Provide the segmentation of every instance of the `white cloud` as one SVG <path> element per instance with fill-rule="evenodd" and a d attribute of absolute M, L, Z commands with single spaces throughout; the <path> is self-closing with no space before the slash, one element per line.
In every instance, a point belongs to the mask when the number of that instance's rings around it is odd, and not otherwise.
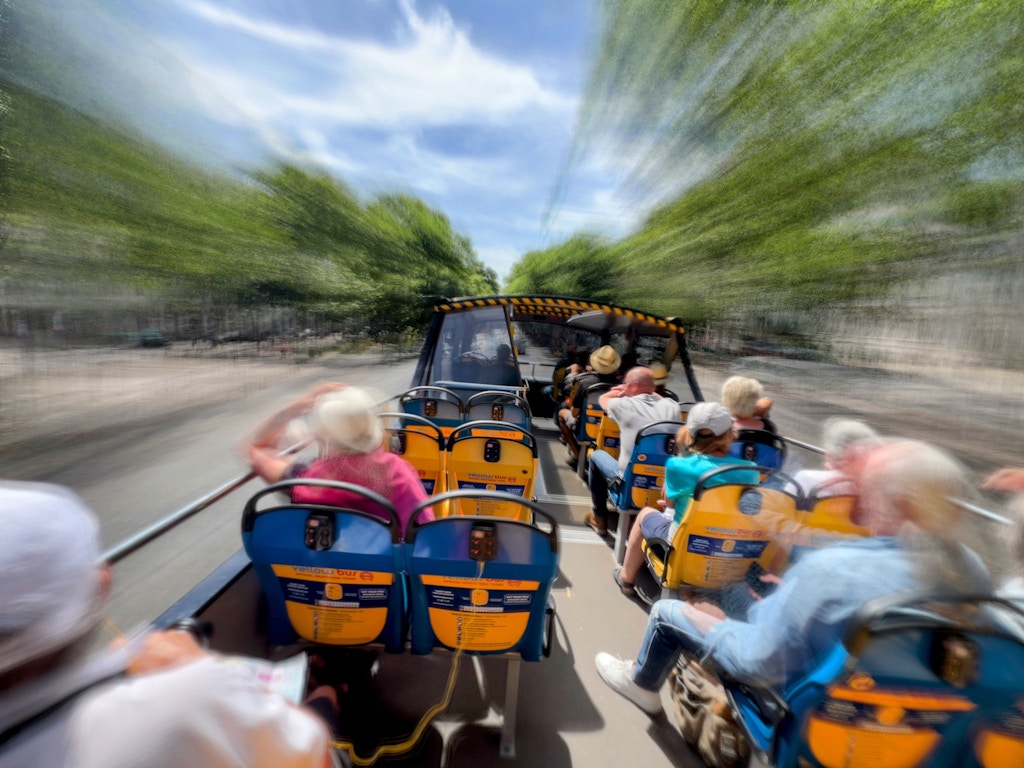
<path fill-rule="evenodd" d="M 429 19 L 422 18 L 410 2 L 402 3 L 403 19 L 407 32 L 394 44 L 368 40 L 359 41 L 255 19 L 197 0 L 186 5 L 195 15 L 214 25 L 275 46 L 279 50 L 252 66 L 228 72 L 223 67 L 200 63 L 207 54 L 197 52 L 195 66 L 205 81 L 244 115 L 262 113 L 267 119 L 324 121 L 334 125 L 390 127 L 426 126 L 526 121 L 544 112 L 571 120 L 577 99 L 545 87 L 530 68 L 492 56 L 474 45 L 467 33 L 456 26 L 448 13 L 440 10 Z M 311 71 L 300 87 L 294 78 L 276 84 L 266 64 L 280 65 L 283 59 Z"/>

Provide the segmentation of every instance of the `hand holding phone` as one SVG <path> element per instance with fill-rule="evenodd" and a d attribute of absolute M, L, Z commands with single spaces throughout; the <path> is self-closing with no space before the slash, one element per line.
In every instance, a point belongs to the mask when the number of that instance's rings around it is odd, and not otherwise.
<path fill-rule="evenodd" d="M 773 592 L 781 581 L 773 575 L 768 573 L 755 561 L 750 566 L 745 575 L 745 581 L 749 588 L 760 598 L 765 597 Z"/>

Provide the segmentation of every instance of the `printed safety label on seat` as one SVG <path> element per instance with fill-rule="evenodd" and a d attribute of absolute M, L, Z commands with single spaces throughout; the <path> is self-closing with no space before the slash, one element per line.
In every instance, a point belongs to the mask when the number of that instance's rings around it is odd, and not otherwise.
<path fill-rule="evenodd" d="M 883 765 L 898 768 L 910 768 L 924 764 L 941 739 L 940 732 L 958 712 L 969 712 L 974 706 L 970 700 L 930 691 L 877 690 L 870 686 L 859 688 L 836 686 L 809 719 L 806 730 L 806 742 L 816 759 L 827 768 L 866 768 Z"/>
<path fill-rule="evenodd" d="M 288 617 L 297 633 L 305 639 L 323 644 L 344 645 L 357 645 L 372 642 L 380 635 L 386 623 L 390 595 L 395 576 L 390 572 L 279 565 L 273 565 L 272 569 L 278 580 L 285 598 Z"/>
<path fill-rule="evenodd" d="M 742 579 L 749 562 L 757 559 L 761 556 L 768 544 L 764 539 L 756 540 L 729 537 L 748 535 L 750 531 L 723 529 L 720 536 L 700 535 L 691 534 L 688 538 L 683 569 L 683 578 L 686 583 L 708 586 L 717 586 Z"/>
<path fill-rule="evenodd" d="M 767 546 L 767 540 L 749 540 L 729 538 L 718 538 L 696 535 L 689 535 L 686 552 L 711 557 L 737 559 L 758 558 Z"/>
<path fill-rule="evenodd" d="M 440 643 L 451 648 L 461 648 L 468 651 L 497 652 L 508 650 L 516 646 L 525 632 L 530 618 L 530 613 L 540 582 L 523 580 L 434 576 L 423 576 L 422 581 L 425 587 L 429 617 L 435 635 Z"/>

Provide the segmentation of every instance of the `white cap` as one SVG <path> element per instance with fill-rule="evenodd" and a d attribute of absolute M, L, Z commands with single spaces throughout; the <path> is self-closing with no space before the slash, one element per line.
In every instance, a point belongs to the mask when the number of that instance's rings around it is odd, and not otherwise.
<path fill-rule="evenodd" d="M 85 635 L 100 622 L 105 607 L 99 579 L 101 565 L 98 523 L 92 512 L 79 497 L 66 488 L 42 483 L 0 482 L 0 644 L 0 675 L 39 657 L 62 648 Z"/>
<path fill-rule="evenodd" d="M 314 427 L 320 436 L 346 451 L 354 453 L 366 453 L 381 445 L 383 437 L 383 432 L 379 417 L 378 398 L 366 390 L 359 387 L 348 386 L 342 389 L 325 394 L 318 401 L 314 409 L 313 418 Z"/>
<path fill-rule="evenodd" d="M 723 404 L 712 402 L 700 402 L 693 406 L 687 415 L 686 426 L 691 436 L 696 439 L 700 431 L 709 430 L 716 436 L 724 435 L 733 425 L 733 417 Z"/>

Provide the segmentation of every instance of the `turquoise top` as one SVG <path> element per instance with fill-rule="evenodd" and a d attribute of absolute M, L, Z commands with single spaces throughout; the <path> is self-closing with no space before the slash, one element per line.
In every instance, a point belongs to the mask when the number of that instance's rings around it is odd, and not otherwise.
<path fill-rule="evenodd" d="M 704 474 L 712 470 L 728 466 L 757 466 L 753 462 L 728 456 L 718 457 L 700 454 L 692 454 L 684 457 L 672 457 L 666 462 L 664 483 L 667 504 L 675 509 L 674 525 L 679 525 L 699 480 Z M 715 485 L 729 482 L 756 485 L 760 482 L 760 473 L 755 470 L 737 469 L 737 472 L 724 472 L 711 479 L 709 485 Z"/>

